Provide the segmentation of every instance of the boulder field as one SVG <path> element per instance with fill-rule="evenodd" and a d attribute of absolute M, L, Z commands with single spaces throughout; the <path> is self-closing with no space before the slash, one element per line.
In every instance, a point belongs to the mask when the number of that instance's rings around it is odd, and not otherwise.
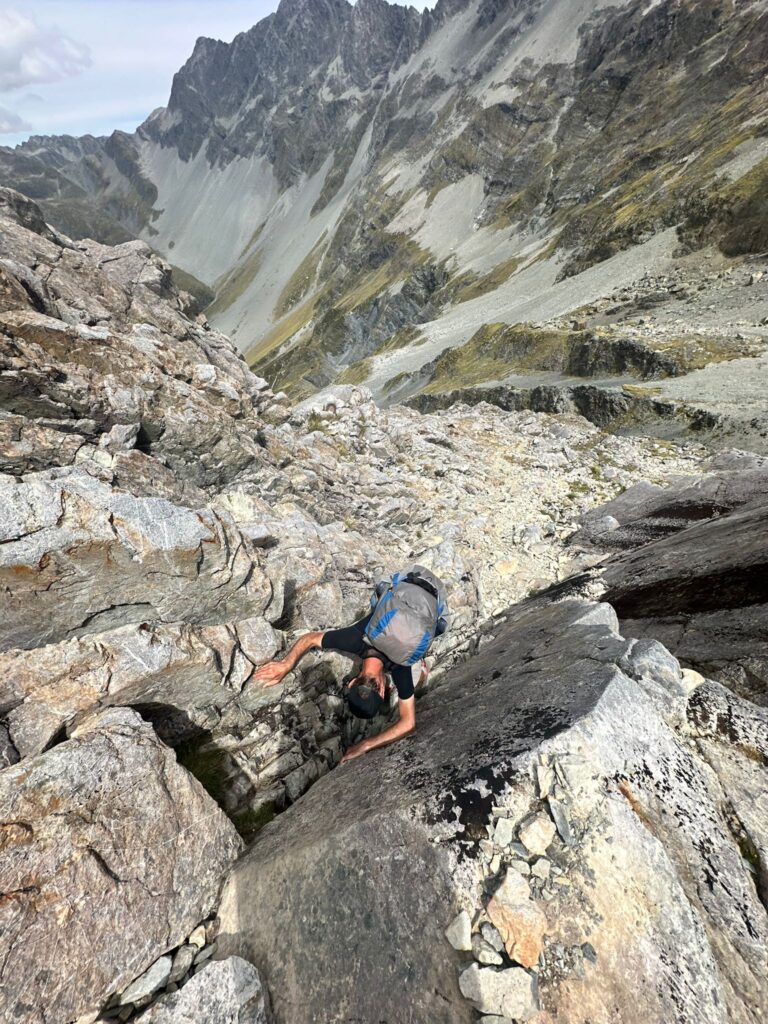
<path fill-rule="evenodd" d="M 111 247 L 61 236 L 21 194 L 0 188 L 0 980 L 0 1018 L 20 1024 L 93 1024 L 98 1021 L 228 1024 L 533 1020 L 543 1024 L 758 1022 L 764 1018 L 768 821 L 765 615 L 766 467 L 757 456 L 606 433 L 578 416 L 508 411 L 485 403 L 423 413 L 397 405 L 380 410 L 363 387 L 336 387 L 295 406 L 259 378 L 173 283 L 169 266 L 140 241 Z M 343 749 L 397 714 L 395 700 L 378 726 L 349 720 L 341 694 L 354 665 L 342 655 L 311 656 L 278 688 L 263 690 L 250 674 L 307 630 L 346 624 L 364 613 L 375 577 L 417 560 L 448 583 L 453 628 L 435 647 L 414 737 L 338 768 Z"/>

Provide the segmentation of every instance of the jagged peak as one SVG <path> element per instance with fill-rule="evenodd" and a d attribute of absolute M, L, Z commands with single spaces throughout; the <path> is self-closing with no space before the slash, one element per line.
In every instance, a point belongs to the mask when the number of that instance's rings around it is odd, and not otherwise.
<path fill-rule="evenodd" d="M 413 5 L 389 2 L 391 0 L 357 0 L 353 9 L 353 17 L 355 21 L 361 21 L 385 18 L 391 20 L 404 21 L 412 19 L 417 23 L 421 21 L 421 15 Z"/>
<path fill-rule="evenodd" d="M 300 15 L 308 15 L 314 20 L 322 19 L 327 12 L 338 12 L 348 16 L 353 12 L 353 5 L 347 0 L 281 0 L 275 15 L 277 20 L 292 19 Z"/>

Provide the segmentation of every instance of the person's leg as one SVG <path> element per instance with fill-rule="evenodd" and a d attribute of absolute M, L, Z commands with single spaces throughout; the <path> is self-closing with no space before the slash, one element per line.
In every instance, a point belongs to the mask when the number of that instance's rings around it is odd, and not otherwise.
<path fill-rule="evenodd" d="M 412 667 L 408 666 L 392 665 L 389 670 L 400 700 L 405 700 L 414 696 L 414 680 Z"/>
<path fill-rule="evenodd" d="M 328 630 L 324 633 L 322 645 L 323 650 L 336 650 L 354 655 L 358 657 L 363 657 L 365 649 L 364 636 L 370 617 L 370 615 L 349 626 L 340 629 Z"/>
<path fill-rule="evenodd" d="M 429 675 L 430 669 L 425 659 L 422 659 L 411 668 L 414 688 L 417 688 L 424 685 Z"/>

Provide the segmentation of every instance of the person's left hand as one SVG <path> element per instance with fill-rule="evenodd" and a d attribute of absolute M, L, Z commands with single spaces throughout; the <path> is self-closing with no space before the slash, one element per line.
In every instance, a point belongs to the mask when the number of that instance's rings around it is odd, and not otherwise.
<path fill-rule="evenodd" d="M 362 740 L 348 749 L 342 758 L 340 763 L 344 763 L 352 760 L 368 752 L 369 748 L 368 744 L 366 740 Z"/>
<path fill-rule="evenodd" d="M 278 685 L 288 673 L 285 664 L 279 661 L 273 661 L 265 664 L 253 672 L 250 678 L 256 682 L 260 682 L 264 688 L 268 688 Z"/>

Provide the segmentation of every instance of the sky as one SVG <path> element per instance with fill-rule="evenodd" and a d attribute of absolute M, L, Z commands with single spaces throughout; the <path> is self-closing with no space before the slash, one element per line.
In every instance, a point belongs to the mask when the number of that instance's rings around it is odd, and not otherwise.
<path fill-rule="evenodd" d="M 17 0 L 11 3 L 0 0 L 0 145 L 16 145 L 33 134 L 106 135 L 117 129 L 132 131 L 157 107 L 167 104 L 174 73 L 186 62 L 198 37 L 207 36 L 229 41 L 277 8 L 278 0 Z M 434 0 L 409 0 L 416 7 L 434 6 Z"/>

